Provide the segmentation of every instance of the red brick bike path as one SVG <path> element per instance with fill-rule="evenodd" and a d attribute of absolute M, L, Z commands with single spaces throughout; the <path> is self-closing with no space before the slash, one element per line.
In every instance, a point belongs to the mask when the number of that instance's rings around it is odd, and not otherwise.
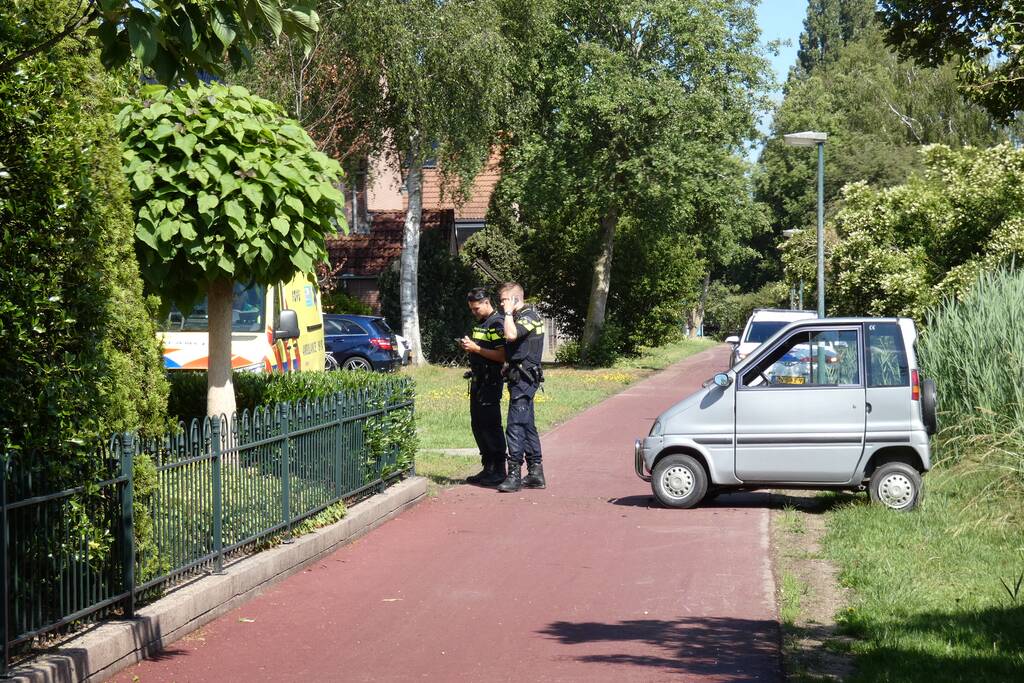
<path fill-rule="evenodd" d="M 650 487 L 633 475 L 632 440 L 647 432 L 655 416 L 727 364 L 727 352 L 719 347 L 687 359 L 597 405 L 542 437 L 549 488 L 508 495 L 470 486 L 454 486 L 171 646 L 160 656 L 118 674 L 114 681 L 147 683 L 213 681 L 781 681 L 778 628 L 769 559 L 767 495 L 731 494 L 693 510 L 665 510 L 652 501 Z"/>

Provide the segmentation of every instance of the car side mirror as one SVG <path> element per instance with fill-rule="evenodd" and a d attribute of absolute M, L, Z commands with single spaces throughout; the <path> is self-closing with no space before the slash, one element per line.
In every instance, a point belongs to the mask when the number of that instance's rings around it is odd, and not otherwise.
<path fill-rule="evenodd" d="M 274 342 L 298 338 L 300 334 L 297 314 L 294 310 L 286 309 L 280 312 L 278 324 L 274 332 Z"/>
<path fill-rule="evenodd" d="M 733 380 L 731 376 L 727 373 L 719 373 L 714 376 L 713 381 L 715 385 L 721 388 L 726 388 L 731 386 Z"/>
<path fill-rule="evenodd" d="M 726 343 L 736 346 L 738 346 L 740 343 L 739 337 L 736 335 L 730 335 L 725 340 Z"/>

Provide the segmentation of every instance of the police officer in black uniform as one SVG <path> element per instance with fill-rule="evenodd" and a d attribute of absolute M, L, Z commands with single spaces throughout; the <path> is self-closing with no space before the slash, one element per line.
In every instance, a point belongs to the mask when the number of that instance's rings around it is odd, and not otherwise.
<path fill-rule="evenodd" d="M 503 318 L 495 310 L 484 288 L 475 288 L 467 294 L 468 305 L 477 322 L 469 335 L 460 340 L 462 348 L 470 354 L 470 409 L 472 430 L 481 455 L 482 471 L 465 479 L 469 483 L 485 486 L 495 486 L 505 480 L 506 440 L 502 428 L 500 407 L 503 385 L 502 367 L 505 360 Z"/>
<path fill-rule="evenodd" d="M 546 484 L 542 464 L 541 444 L 535 423 L 534 408 L 534 397 L 543 380 L 541 364 L 544 340 L 544 328 L 542 319 L 534 307 L 525 305 L 523 288 L 518 283 L 505 283 L 499 290 L 500 304 L 504 313 L 504 328 L 506 363 L 506 377 L 510 400 L 506 428 L 508 451 L 508 475 L 497 489 L 502 492 L 515 492 L 523 488 L 545 488 Z M 525 477 L 520 476 L 524 457 L 529 470 Z"/>

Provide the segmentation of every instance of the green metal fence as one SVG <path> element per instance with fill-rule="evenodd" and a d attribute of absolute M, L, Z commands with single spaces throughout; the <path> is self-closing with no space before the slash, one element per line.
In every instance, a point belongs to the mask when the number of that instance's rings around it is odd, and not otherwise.
<path fill-rule="evenodd" d="M 115 616 L 133 616 L 136 602 L 151 599 L 175 583 L 197 573 L 222 571 L 226 555 L 278 534 L 289 540 L 293 524 L 335 503 L 380 491 L 390 482 L 413 469 L 412 457 L 401 458 L 402 438 L 394 438 L 391 430 L 411 430 L 412 400 L 408 385 L 398 382 L 385 389 L 336 394 L 315 401 L 279 404 L 227 419 L 195 421 L 158 439 L 141 439 L 135 434 L 119 434 L 93 451 L 103 473 L 102 480 L 59 491 L 40 493 L 26 474 L 8 466 L 7 454 L 3 454 L 3 480 L 0 486 L 0 546 L 4 551 L 0 569 L 3 610 L 0 638 L 3 648 L 2 671 L 6 673 L 12 649 L 73 623 Z M 136 479 L 142 453 L 152 464 L 144 484 Z M 143 548 L 136 549 L 136 538 L 148 539 Z"/>

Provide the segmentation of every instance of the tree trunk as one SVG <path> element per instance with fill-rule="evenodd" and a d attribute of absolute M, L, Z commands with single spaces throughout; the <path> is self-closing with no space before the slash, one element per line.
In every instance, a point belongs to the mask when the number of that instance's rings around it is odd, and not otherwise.
<path fill-rule="evenodd" d="M 418 156 L 418 146 L 414 139 L 410 146 L 408 174 L 406 184 L 408 195 L 408 206 L 405 220 L 403 246 L 400 262 L 400 300 L 402 324 L 402 333 L 410 345 L 412 361 L 415 365 L 425 365 L 427 361 L 422 350 L 418 312 L 418 264 L 420 243 L 422 210 L 422 166 Z"/>
<path fill-rule="evenodd" d="M 232 353 L 231 348 L 233 285 L 232 279 L 222 278 L 211 283 L 208 289 L 208 372 L 207 415 L 213 417 L 224 415 L 229 418 L 236 408 L 235 398 L 232 380 Z"/>
<path fill-rule="evenodd" d="M 710 281 L 710 270 L 704 278 L 701 294 L 697 303 L 690 313 L 688 323 L 688 336 L 692 339 L 696 338 L 699 331 L 703 323 L 705 312 L 706 303 L 709 291 Z"/>
<path fill-rule="evenodd" d="M 601 219 L 601 240 L 598 255 L 595 261 L 587 315 L 580 346 L 584 351 L 596 344 L 605 323 L 606 311 L 610 284 L 615 232 L 619 218 L 618 207 L 612 207 Z"/>

